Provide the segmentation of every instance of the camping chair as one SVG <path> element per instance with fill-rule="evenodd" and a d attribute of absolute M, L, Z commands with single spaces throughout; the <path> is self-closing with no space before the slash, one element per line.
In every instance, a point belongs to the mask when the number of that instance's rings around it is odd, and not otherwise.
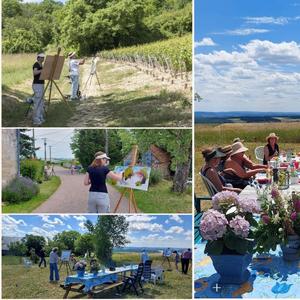
<path fill-rule="evenodd" d="M 218 190 L 217 189 L 211 181 L 205 176 L 200 172 L 201 173 L 199 173 L 203 181 L 205 186 L 206 186 L 208 192 L 211 197 L 218 193 Z"/>
<path fill-rule="evenodd" d="M 147 260 L 146 262 L 145 260 L 144 266 L 142 278 L 143 281 L 147 282 L 151 280 L 151 268 L 152 260 Z"/>
<path fill-rule="evenodd" d="M 29 259 L 24 257 L 23 259 L 22 257 L 24 267 L 29 268 L 33 265 L 32 264 L 31 260 L 29 260 Z"/>
<path fill-rule="evenodd" d="M 264 154 L 264 146 L 260 146 L 256 147 L 254 152 L 255 152 L 256 159 L 257 159 L 259 163 L 263 164 Z"/>
<path fill-rule="evenodd" d="M 202 239 L 202 237 L 200 231 L 200 224 L 202 216 L 202 213 L 196 213 L 194 216 L 194 243 L 196 244 L 201 243 Z"/>
<path fill-rule="evenodd" d="M 164 269 L 161 267 L 156 267 L 152 269 L 151 270 L 151 279 L 153 282 L 155 286 L 156 284 L 156 282 L 163 283 L 164 279 Z"/>
<path fill-rule="evenodd" d="M 132 276 L 126 277 L 125 278 L 123 281 L 123 285 L 122 294 L 126 289 L 128 286 L 129 291 L 133 288 L 137 296 L 139 295 L 138 292 L 138 285 L 142 291 L 143 294 L 144 292 L 142 284 L 142 277 L 144 268 L 144 264 L 142 263 L 141 262 L 138 266 L 138 268 L 136 274 Z"/>

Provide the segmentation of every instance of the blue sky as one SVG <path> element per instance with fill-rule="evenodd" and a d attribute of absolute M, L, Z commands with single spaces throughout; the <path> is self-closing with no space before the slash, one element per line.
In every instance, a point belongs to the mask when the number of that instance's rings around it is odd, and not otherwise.
<path fill-rule="evenodd" d="M 66 129 L 68 128 L 60 129 L 53 128 L 49 129 L 40 129 L 36 128 L 35 131 L 35 140 L 36 138 L 35 146 L 40 148 L 36 153 L 37 157 L 44 159 L 44 142 L 43 138 L 47 138 L 47 159 L 49 159 L 49 146 L 52 146 L 51 151 L 52 158 L 63 158 L 70 159 L 74 157 L 70 148 L 71 138 L 74 133 L 74 129 Z M 27 135 L 32 136 L 32 129 L 26 132 Z"/>
<path fill-rule="evenodd" d="M 138 247 L 164 247 L 183 248 L 192 247 L 192 216 L 188 215 L 131 215 L 126 217 L 129 224 L 129 229 L 127 238 L 131 242 L 127 246 Z M 4 215 L 2 218 L 2 235 L 12 237 L 22 237 L 27 234 L 42 235 L 51 239 L 56 234 L 65 230 L 75 230 L 81 233 L 87 232 L 83 224 L 88 218 L 93 222 L 97 220 L 97 215 Z"/>
<path fill-rule="evenodd" d="M 238 110 L 259 111 L 300 111 L 300 0 L 253 0 L 249 1 L 233 0 L 195 0 L 195 89 L 204 100 L 195 104 L 195 111 L 234 111 Z"/>

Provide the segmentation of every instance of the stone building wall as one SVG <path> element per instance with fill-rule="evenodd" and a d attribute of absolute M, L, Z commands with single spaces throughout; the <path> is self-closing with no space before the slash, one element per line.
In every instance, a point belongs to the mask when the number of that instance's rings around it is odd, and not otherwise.
<path fill-rule="evenodd" d="M 17 139 L 17 131 L 14 129 L 3 129 L 2 132 L 2 187 L 4 187 L 17 175 L 18 171 Z"/>

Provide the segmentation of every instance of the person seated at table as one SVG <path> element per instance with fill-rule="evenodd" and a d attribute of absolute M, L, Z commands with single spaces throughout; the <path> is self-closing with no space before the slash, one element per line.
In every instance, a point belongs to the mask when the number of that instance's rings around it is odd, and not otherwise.
<path fill-rule="evenodd" d="M 245 152 L 249 150 L 241 142 L 237 142 L 232 145 L 232 152 L 229 158 L 226 160 L 223 173 L 222 174 L 227 182 L 231 183 L 233 187 L 243 189 L 251 183 L 251 177 L 261 172 L 265 172 L 266 166 L 255 164 L 245 155 Z"/>
<path fill-rule="evenodd" d="M 271 133 L 266 137 L 267 145 L 264 146 L 264 156 L 263 163 L 264 165 L 268 165 L 268 162 L 274 158 L 274 157 L 279 155 L 279 147 L 277 143 L 279 138 L 275 133 Z"/>
<path fill-rule="evenodd" d="M 220 162 L 221 158 L 226 156 L 227 155 L 221 152 L 217 149 L 212 148 L 208 148 L 204 150 L 203 149 L 202 154 L 205 160 L 205 164 L 202 168 L 201 170 L 201 174 L 207 178 L 213 183 L 215 187 L 219 192 L 225 190 L 233 191 L 238 193 L 242 190 L 227 186 L 226 187 L 226 182 L 224 178 L 218 173 L 217 168 Z"/>
<path fill-rule="evenodd" d="M 219 151 L 225 154 L 225 156 L 220 158 L 220 162 L 217 168 L 218 173 L 223 172 L 224 168 L 225 162 L 230 156 L 230 155 L 232 152 L 232 146 L 230 145 L 226 145 L 228 146 L 220 147 L 218 149 Z"/>

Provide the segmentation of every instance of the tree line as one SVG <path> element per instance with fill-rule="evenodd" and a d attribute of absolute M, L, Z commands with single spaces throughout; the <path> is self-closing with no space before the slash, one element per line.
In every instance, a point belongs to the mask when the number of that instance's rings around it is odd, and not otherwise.
<path fill-rule="evenodd" d="M 111 260 L 114 247 L 123 247 L 129 242 L 126 238 L 129 224 L 124 216 L 99 216 L 95 224 L 88 220 L 83 224 L 87 231 L 88 232 L 82 234 L 75 230 L 63 231 L 54 235 L 52 239 L 48 239 L 43 236 L 28 234 L 19 241 L 13 242 L 9 244 L 9 254 L 17 256 L 32 256 L 33 252 L 37 257 L 42 248 L 43 249 L 48 257 L 53 247 L 57 247 L 59 249 L 59 253 L 64 250 L 70 250 L 77 256 L 82 256 L 86 253 L 93 254 L 103 263 L 106 264 Z"/>
<path fill-rule="evenodd" d="M 82 55 L 90 55 L 103 50 L 145 43 L 182 35 L 192 31 L 192 0 L 67 0 L 65 4 L 54 0 L 44 0 L 40 3 L 24 3 L 20 0 L 2 0 L 2 6 L 2 48 L 4 53 L 23 53 L 38 52 L 50 47 L 61 45 L 67 51 L 77 51 Z"/>

